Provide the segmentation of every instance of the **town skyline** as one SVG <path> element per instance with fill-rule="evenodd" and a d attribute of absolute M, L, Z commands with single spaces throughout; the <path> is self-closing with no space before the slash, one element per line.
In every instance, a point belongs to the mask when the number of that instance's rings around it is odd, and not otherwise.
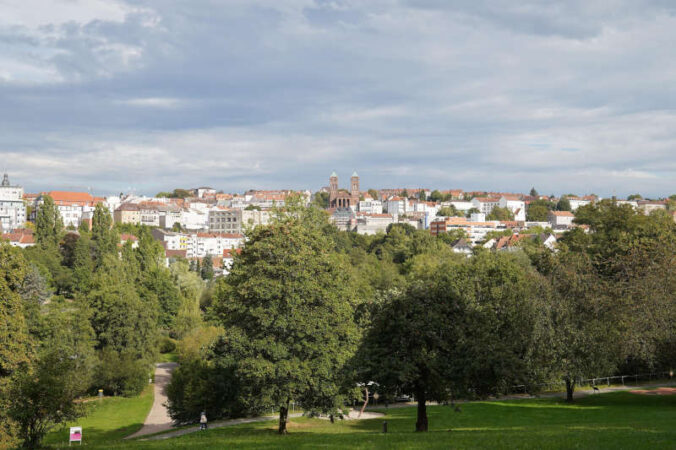
<path fill-rule="evenodd" d="M 131 194 L 152 197 L 160 192 L 166 192 L 175 189 L 193 189 L 203 186 L 207 186 L 215 189 L 220 192 L 236 194 L 256 190 L 287 190 L 316 192 L 329 187 L 328 174 L 335 171 L 346 189 L 349 178 L 349 174 L 355 170 L 349 170 L 329 170 L 323 178 L 325 182 L 320 182 L 312 186 L 300 186 L 291 182 L 283 185 L 276 185 L 268 184 L 263 181 L 255 185 L 231 189 L 225 188 L 215 179 L 215 183 L 207 183 L 201 182 L 196 178 L 194 182 L 183 185 L 163 185 L 143 190 L 131 185 L 117 189 L 111 189 L 99 188 L 95 185 L 79 184 L 41 184 L 31 180 L 21 181 L 8 169 L 2 174 L 8 174 L 13 184 L 23 187 L 27 193 L 37 193 L 53 191 L 74 191 L 106 196 L 122 194 Z M 562 195 L 574 194 L 580 196 L 595 195 L 601 198 L 625 198 L 631 195 L 640 194 L 644 197 L 657 199 L 667 198 L 676 192 L 676 185 L 672 191 L 651 193 L 637 189 L 626 188 L 620 191 L 616 190 L 585 191 L 560 189 L 552 191 L 541 188 L 535 185 L 514 189 L 502 189 L 498 186 L 491 189 L 486 186 L 496 186 L 488 181 L 482 185 L 477 184 L 475 188 L 459 186 L 451 183 L 441 186 L 433 186 L 421 184 L 412 184 L 396 186 L 390 185 L 379 186 L 363 180 L 361 169 L 354 169 L 359 173 L 362 180 L 361 190 L 365 192 L 370 189 L 381 190 L 411 189 L 446 190 L 460 189 L 465 192 L 511 193 L 527 193 L 534 187 L 540 195 L 558 197 Z"/>

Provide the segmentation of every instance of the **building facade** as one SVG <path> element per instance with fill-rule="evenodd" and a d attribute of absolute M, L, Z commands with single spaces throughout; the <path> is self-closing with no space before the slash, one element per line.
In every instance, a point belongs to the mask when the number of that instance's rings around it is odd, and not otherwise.
<path fill-rule="evenodd" d="M 354 171 L 350 179 L 350 191 L 340 190 L 338 186 L 338 176 L 334 171 L 329 178 L 329 207 L 332 208 L 342 209 L 349 208 L 355 210 L 358 206 L 360 198 L 360 184 L 359 177 L 356 171 Z"/>
<path fill-rule="evenodd" d="M 8 232 L 22 227 L 26 221 L 26 209 L 23 197 L 24 192 L 22 187 L 18 186 L 11 186 L 8 175 L 4 174 L 2 182 L 0 185 L 0 231 Z"/>

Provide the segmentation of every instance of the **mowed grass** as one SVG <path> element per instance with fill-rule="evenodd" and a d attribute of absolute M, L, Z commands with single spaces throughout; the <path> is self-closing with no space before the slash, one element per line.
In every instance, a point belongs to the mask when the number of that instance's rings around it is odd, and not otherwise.
<path fill-rule="evenodd" d="M 226 448 L 249 449 L 338 449 L 347 448 L 370 449 L 426 449 L 430 448 L 543 449 L 572 448 L 643 449 L 676 448 L 676 396 L 642 396 L 625 392 L 591 395 L 570 405 L 558 399 L 545 399 L 480 402 L 462 405 L 462 413 L 457 413 L 451 407 L 439 406 L 429 407 L 430 432 L 426 433 L 414 433 L 416 408 L 388 409 L 386 418 L 369 420 L 331 423 L 323 420 L 306 418 L 292 419 L 287 436 L 277 436 L 276 423 L 272 421 L 211 430 L 159 441 L 109 442 L 100 444 L 106 448 L 161 449 L 217 449 Z M 384 419 L 388 422 L 389 432 L 384 435 L 381 431 Z"/>
<path fill-rule="evenodd" d="M 68 446 L 69 426 L 81 426 L 83 430 L 83 444 L 107 447 L 113 442 L 118 441 L 140 429 L 152 405 L 153 399 L 153 386 L 149 384 L 140 396 L 131 398 L 117 397 L 106 397 L 100 401 L 97 399 L 87 402 L 87 416 L 54 430 L 47 435 L 44 442 L 45 445 L 55 447 Z"/>

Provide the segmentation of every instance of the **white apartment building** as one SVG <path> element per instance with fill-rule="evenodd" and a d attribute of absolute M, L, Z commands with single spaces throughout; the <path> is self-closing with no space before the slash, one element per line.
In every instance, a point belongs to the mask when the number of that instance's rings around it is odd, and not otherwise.
<path fill-rule="evenodd" d="M 244 244 L 245 238 L 243 234 L 227 233 L 183 233 L 166 231 L 158 228 L 152 230 L 153 237 L 163 243 L 166 250 L 171 251 L 186 251 L 186 258 L 202 258 L 208 255 L 215 257 L 221 258 L 225 250 L 238 249 Z"/>
<path fill-rule="evenodd" d="M 383 214 L 383 204 L 380 200 L 366 199 L 359 202 L 358 207 L 358 211 L 363 213 L 370 214 Z"/>
<path fill-rule="evenodd" d="M 375 214 L 358 212 L 356 218 L 356 223 L 354 230 L 357 234 L 372 235 L 376 234 L 380 232 L 385 233 L 389 225 L 396 223 L 392 215 L 379 213 Z"/>
<path fill-rule="evenodd" d="M 514 215 L 514 221 L 526 221 L 526 209 L 525 202 L 515 195 L 503 195 L 499 200 L 498 206 L 502 208 L 506 208 L 510 210 Z"/>
<path fill-rule="evenodd" d="M 11 186 L 8 175 L 4 174 L 2 182 L 0 185 L 0 232 L 6 232 L 23 227 L 26 220 L 26 209 L 23 198 L 24 191 L 22 187 L 18 186 Z"/>
<path fill-rule="evenodd" d="M 95 198 L 88 193 L 83 192 L 51 191 L 46 194 L 51 197 L 61 216 L 64 226 L 77 228 L 81 224 L 83 220 L 91 219 L 94 210 L 97 203 L 104 203 L 104 198 Z M 44 195 L 40 195 L 36 201 L 36 207 L 31 216 L 32 221 L 36 219 L 38 210 L 44 203 Z"/>
<path fill-rule="evenodd" d="M 478 209 L 482 213 L 487 215 L 491 213 L 493 209 L 499 204 L 499 199 L 490 197 L 476 197 L 471 200 L 472 207 Z"/>

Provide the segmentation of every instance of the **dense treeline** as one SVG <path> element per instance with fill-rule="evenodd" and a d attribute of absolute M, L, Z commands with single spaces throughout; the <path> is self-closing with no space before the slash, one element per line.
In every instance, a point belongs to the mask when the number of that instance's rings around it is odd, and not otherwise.
<path fill-rule="evenodd" d="M 180 337 L 200 325 L 200 299 L 207 288 L 199 276 L 189 271 L 187 261 L 168 269 L 164 265 L 164 250 L 145 227 L 125 228 L 125 232 L 132 231 L 138 238 L 135 246 L 131 240 L 122 245 L 118 228 L 113 227 L 111 213 L 100 204 L 94 212 L 91 230 L 84 226 L 77 231 L 64 229 L 59 213 L 50 198 L 46 198 L 36 220 L 36 246 L 21 250 L 2 243 L 0 250 L 1 333 L 0 354 L 1 424 L 0 447 L 21 441 L 25 447 L 38 447 L 42 438 L 53 425 L 73 419 L 84 412 L 76 399 L 103 390 L 105 395 L 137 396 L 147 385 L 158 351 L 164 342 Z"/>
<path fill-rule="evenodd" d="M 540 382 L 563 381 L 570 401 L 580 378 L 648 370 L 670 370 L 676 363 L 676 223 L 660 211 L 647 216 L 607 200 L 577 210 L 578 228 L 563 235 L 555 253 L 534 241 L 524 240 L 520 251 L 495 253 L 478 247 L 470 258 L 452 252 L 449 236 L 436 237 L 407 225 L 393 225 L 383 234 L 367 236 L 337 231 L 322 210 L 289 202 L 269 225 L 251 231 L 228 276 L 212 280 L 212 271 L 181 260 L 164 268 L 162 249 L 143 228 L 133 230 L 139 239 L 137 249 L 128 243 L 121 247 L 108 212 L 99 207 L 92 228 L 75 234 L 64 231 L 54 210 L 41 211 L 37 223 L 38 246 L 23 251 L 3 245 L 0 265 L 1 319 L 0 373 L 2 438 L 10 443 L 18 428 L 26 445 L 35 445 L 46 428 L 81 413 L 73 399 L 101 388 L 114 395 L 133 395 L 143 389 L 159 349 L 172 351 L 175 341 L 180 364 L 168 389 L 170 414 L 179 422 L 194 422 L 204 410 L 211 419 L 252 415 L 273 409 L 280 412 L 279 432 L 284 434 L 291 403 L 311 412 L 339 416 L 349 404 L 363 400 L 363 386 L 371 385 L 386 399 L 406 393 L 418 401 L 417 431 L 428 430 L 425 402 L 484 397 L 508 392 L 516 384 L 536 393 Z M 40 379 L 55 387 L 46 392 Z M 38 412 L 30 412 L 34 404 L 42 405 Z"/>
<path fill-rule="evenodd" d="M 428 429 L 425 400 L 451 401 L 455 398 L 479 398 L 508 392 L 511 386 L 524 385 L 533 393 L 541 382 L 564 381 L 571 402 L 578 379 L 621 371 L 668 370 L 676 364 L 676 262 L 676 230 L 672 218 L 660 212 L 647 216 L 609 201 L 577 210 L 580 227 L 564 236 L 556 253 L 532 241 L 524 241 L 522 251 L 503 254 L 477 248 L 471 259 L 452 252 L 445 235 L 437 238 L 406 225 L 392 225 L 385 234 L 365 236 L 337 231 L 318 210 L 292 207 L 273 224 L 255 231 L 235 263 L 231 276 L 219 280 L 211 307 L 206 310 L 205 321 L 210 324 L 209 332 L 181 343 L 181 364 L 170 387 L 170 409 L 178 421 L 192 422 L 204 409 L 213 417 L 230 417 L 261 412 L 273 408 L 280 411 L 280 432 L 284 432 L 289 401 L 302 404 L 305 409 L 332 415 L 340 414 L 345 404 L 362 396 L 358 387 L 373 382 L 382 396 L 391 398 L 396 394 L 412 394 L 419 402 L 418 431 Z"/>

